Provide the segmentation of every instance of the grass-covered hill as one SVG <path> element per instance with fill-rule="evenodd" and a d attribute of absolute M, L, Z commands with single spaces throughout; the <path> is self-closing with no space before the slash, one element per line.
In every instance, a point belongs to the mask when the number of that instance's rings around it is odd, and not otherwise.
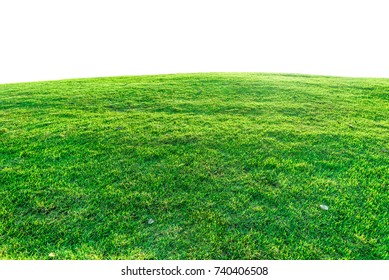
<path fill-rule="evenodd" d="M 0 259 L 358 259 L 389 259 L 389 79 L 366 79 L 280 74 L 215 73 L 81 79 L 0 85 Z"/>

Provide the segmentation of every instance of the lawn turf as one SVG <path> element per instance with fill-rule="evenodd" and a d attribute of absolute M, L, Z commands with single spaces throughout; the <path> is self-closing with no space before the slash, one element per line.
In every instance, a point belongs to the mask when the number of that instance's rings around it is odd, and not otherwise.
<path fill-rule="evenodd" d="M 9 84 L 0 85 L 0 259 L 323 259 L 389 259 L 389 79 L 349 78 L 304 75 L 259 73 L 203 73 L 191 74 L 116 77 Z M 328 210 L 321 209 L 320 205 L 328 205 Z"/>

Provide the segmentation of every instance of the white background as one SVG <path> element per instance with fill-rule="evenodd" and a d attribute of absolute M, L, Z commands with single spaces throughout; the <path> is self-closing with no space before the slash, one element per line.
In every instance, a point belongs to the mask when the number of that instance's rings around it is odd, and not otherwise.
<path fill-rule="evenodd" d="M 35 0 L 0 0 L 0 83 L 82 77 L 191 72 L 224 72 L 231 71 L 308 73 L 346 76 L 389 77 L 389 4 L 384 0 L 270 0 L 264 1 L 234 0 Z"/>

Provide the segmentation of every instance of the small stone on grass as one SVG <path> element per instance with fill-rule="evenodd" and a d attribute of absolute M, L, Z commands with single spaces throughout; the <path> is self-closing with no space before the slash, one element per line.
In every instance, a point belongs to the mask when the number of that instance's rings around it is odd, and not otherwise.
<path fill-rule="evenodd" d="M 326 210 L 327 211 L 329 209 L 328 206 L 324 205 L 320 205 L 320 207 L 322 210 Z"/>

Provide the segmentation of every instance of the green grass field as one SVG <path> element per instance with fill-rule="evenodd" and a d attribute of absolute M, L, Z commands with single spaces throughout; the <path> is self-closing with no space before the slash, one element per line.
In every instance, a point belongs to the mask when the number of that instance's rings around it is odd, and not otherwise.
<path fill-rule="evenodd" d="M 80 79 L 0 85 L 0 259 L 322 259 L 389 259 L 389 79 L 346 78 L 302 75 L 238 73 L 188 74 Z M 320 205 L 328 205 L 328 210 L 321 209 Z"/>

